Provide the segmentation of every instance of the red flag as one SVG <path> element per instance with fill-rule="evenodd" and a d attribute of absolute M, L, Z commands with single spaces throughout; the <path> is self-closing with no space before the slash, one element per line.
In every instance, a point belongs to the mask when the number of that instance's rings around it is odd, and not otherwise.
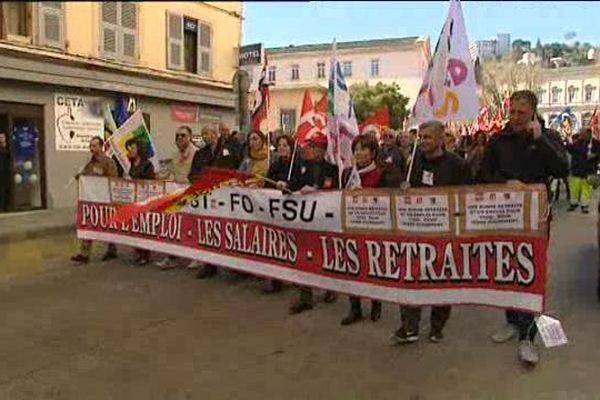
<path fill-rule="evenodd" d="M 183 208 L 188 202 L 198 197 L 225 186 L 247 186 L 261 179 L 252 174 L 245 173 L 235 170 L 230 170 L 206 167 L 200 174 L 199 179 L 195 180 L 193 184 L 186 189 L 167 194 L 163 196 L 155 197 L 139 203 L 133 203 L 127 204 L 119 208 L 109 223 L 115 223 L 120 224 L 129 221 L 134 217 L 142 213 L 153 212 L 176 212 Z"/>
<path fill-rule="evenodd" d="M 390 127 L 390 118 L 388 106 L 384 105 L 382 108 L 377 111 L 371 116 L 364 121 L 359 125 L 359 130 L 360 134 L 364 133 L 370 129 L 373 129 L 380 135 L 382 127 Z"/>
<path fill-rule="evenodd" d="M 315 113 L 314 106 L 309 90 L 305 90 L 304 94 L 301 114 L 300 119 L 300 123 L 297 132 L 297 144 L 303 145 L 308 137 L 313 133 L 311 132 L 315 129 L 314 122 L 314 117 Z"/>
<path fill-rule="evenodd" d="M 314 125 L 318 128 L 322 130 L 326 128 L 327 124 L 328 102 L 328 98 L 327 94 L 324 94 L 314 107 L 315 111 L 314 120 L 315 121 Z"/>
<path fill-rule="evenodd" d="M 252 114 L 251 122 L 253 130 L 261 131 L 260 130 L 263 119 L 264 121 L 267 117 L 269 104 L 269 87 L 267 79 L 267 64 L 268 66 L 266 55 L 265 56 L 265 63 L 262 70 L 258 85 L 258 88 L 255 94 L 254 106 L 254 110 Z"/>

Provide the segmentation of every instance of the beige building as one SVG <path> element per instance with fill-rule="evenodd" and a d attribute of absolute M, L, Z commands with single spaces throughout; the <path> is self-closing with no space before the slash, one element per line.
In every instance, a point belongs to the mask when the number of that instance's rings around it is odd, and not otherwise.
<path fill-rule="evenodd" d="M 242 2 L 1 2 L 0 10 L 0 133 L 8 133 L 11 158 L 11 191 L 9 211 L 45 208 L 73 207 L 76 201 L 76 185 L 64 186 L 90 155 L 85 149 L 90 137 L 98 133 L 97 114 L 89 115 L 106 102 L 113 107 L 119 92 L 136 101 L 131 103 L 141 110 L 153 136 L 160 158 L 168 157 L 174 150 L 174 133 L 177 125 L 189 125 L 197 134 L 204 123 L 222 121 L 236 126 L 238 101 L 232 82 L 238 63 L 238 51 L 241 41 Z M 69 118 L 78 126 L 67 132 L 59 129 L 58 118 Z"/>
<path fill-rule="evenodd" d="M 580 123 L 584 125 L 589 123 L 594 109 L 600 104 L 600 65 L 593 65 L 581 67 L 568 67 L 553 69 L 543 69 L 542 82 L 538 90 L 539 111 L 547 122 L 554 120 L 557 115 L 567 107 L 570 107 Z"/>
<path fill-rule="evenodd" d="M 331 51 L 331 43 L 324 43 L 264 49 L 268 59 L 268 79 L 272 84 L 268 126 L 268 130 L 283 129 L 288 133 L 295 130 L 299 122 L 303 96 L 306 89 L 310 90 L 313 99 L 316 103 L 327 91 Z M 395 82 L 400 86 L 402 93 L 410 99 L 409 108 L 413 103 L 422 82 L 431 54 L 429 38 L 407 37 L 403 38 L 341 42 L 337 42 L 337 56 L 348 84 L 366 81 L 370 84 Z"/>

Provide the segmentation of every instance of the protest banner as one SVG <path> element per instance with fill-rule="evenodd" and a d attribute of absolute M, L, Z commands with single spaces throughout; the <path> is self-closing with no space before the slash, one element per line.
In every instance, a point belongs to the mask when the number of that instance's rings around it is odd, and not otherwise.
<path fill-rule="evenodd" d="M 121 202 L 132 199 L 131 184 L 135 185 L 134 193 L 158 194 L 183 188 L 170 182 L 155 181 L 150 189 L 147 181 L 127 181 L 127 189 L 114 178 L 84 176 L 80 178 L 77 229 L 78 238 L 111 242 L 197 260 L 261 276 L 378 300 L 410 305 L 475 304 L 540 312 L 544 311 L 548 238 L 546 191 L 544 185 L 488 185 L 406 189 L 369 189 L 324 191 L 306 195 L 282 193 L 276 190 L 226 186 L 190 199 L 179 212 L 141 212 L 124 222 L 113 219 Z"/>
<path fill-rule="evenodd" d="M 109 139 L 110 147 L 114 153 L 125 172 L 128 173 L 131 166 L 127 154 L 126 144 L 131 139 L 137 138 L 146 144 L 148 158 L 154 165 L 155 171 L 159 171 L 160 167 L 155 148 L 152 138 L 145 124 L 141 110 L 137 110 L 125 123 L 123 123 L 115 133 L 111 135 Z"/>

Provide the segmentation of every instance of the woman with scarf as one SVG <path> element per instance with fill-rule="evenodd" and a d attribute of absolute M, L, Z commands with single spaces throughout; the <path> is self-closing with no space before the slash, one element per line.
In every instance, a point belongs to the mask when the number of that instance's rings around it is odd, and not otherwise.
<path fill-rule="evenodd" d="M 266 135 L 259 131 L 256 130 L 251 132 L 248 138 L 248 148 L 247 155 L 242 162 L 239 168 L 239 171 L 253 174 L 259 177 L 264 177 L 267 175 L 269 168 L 268 162 L 269 158 L 268 155 L 269 149 Z M 265 184 L 260 179 L 256 186 L 261 187 Z"/>
<path fill-rule="evenodd" d="M 399 184 L 396 174 L 385 171 L 376 165 L 376 161 L 379 149 L 377 141 L 370 137 L 362 135 L 356 138 L 351 145 L 355 163 L 355 167 L 344 170 L 342 177 L 343 187 L 346 189 L 367 188 L 390 187 L 398 186 Z M 341 321 L 341 325 L 349 325 L 359 321 L 363 318 L 360 298 L 352 296 L 350 296 L 350 310 L 348 315 Z M 379 320 L 381 315 L 381 302 L 373 300 L 371 308 L 371 319 L 374 323 Z"/>
<path fill-rule="evenodd" d="M 129 172 L 130 179 L 151 180 L 155 179 L 155 171 L 152 162 L 148 159 L 146 143 L 138 138 L 132 138 L 127 141 L 125 145 L 131 165 Z M 148 264 L 150 256 L 150 250 L 135 248 L 136 256 L 134 260 L 134 264 L 141 266 Z"/>
<path fill-rule="evenodd" d="M 273 182 L 284 184 L 288 184 L 290 173 L 290 169 L 292 165 L 292 155 L 295 159 L 293 164 L 298 165 L 298 154 L 294 155 L 294 149 L 295 145 L 294 140 L 290 135 L 280 135 L 275 142 L 278 157 L 270 166 L 267 176 L 272 182 L 267 182 L 265 186 L 271 188 L 275 188 L 276 186 Z M 279 292 L 284 288 L 281 281 L 273 279 L 268 281 L 262 292 L 265 294 L 271 294 Z"/>

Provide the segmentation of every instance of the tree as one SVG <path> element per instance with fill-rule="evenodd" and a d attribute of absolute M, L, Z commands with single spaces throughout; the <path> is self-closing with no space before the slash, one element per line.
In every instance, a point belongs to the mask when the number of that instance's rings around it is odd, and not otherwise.
<path fill-rule="evenodd" d="M 391 128 L 396 129 L 401 129 L 403 121 L 408 115 L 407 105 L 409 99 L 401 93 L 400 87 L 397 83 L 385 84 L 378 82 L 375 86 L 370 86 L 367 81 L 361 83 L 357 83 L 351 86 L 350 90 L 358 122 L 362 122 L 382 107 L 387 104 L 390 114 L 390 120 Z"/>
<path fill-rule="evenodd" d="M 502 105 L 505 95 L 520 89 L 528 89 L 533 91 L 537 91 L 541 80 L 541 67 L 537 65 L 516 64 L 507 59 L 496 61 L 489 61 L 481 64 L 482 81 L 481 84 L 483 97 L 487 104 L 498 107 Z"/>

